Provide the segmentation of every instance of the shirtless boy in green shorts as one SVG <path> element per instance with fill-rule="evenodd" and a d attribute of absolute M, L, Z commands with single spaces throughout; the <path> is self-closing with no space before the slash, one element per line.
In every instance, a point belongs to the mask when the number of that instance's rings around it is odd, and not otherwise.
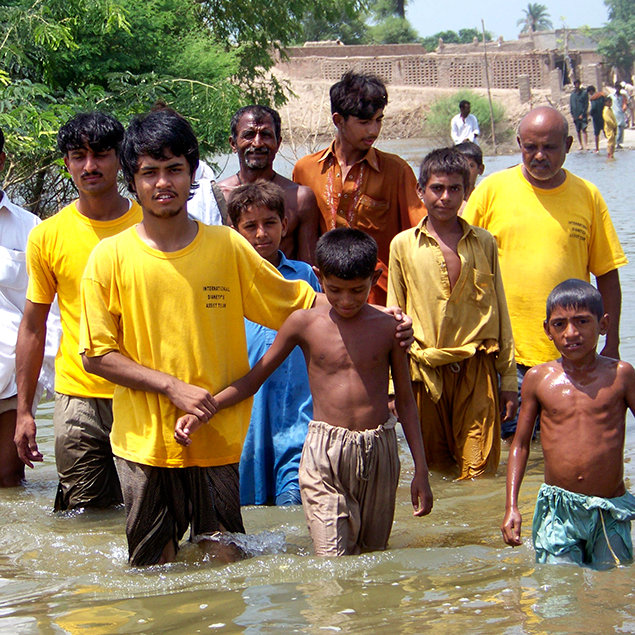
<path fill-rule="evenodd" d="M 533 538 L 537 563 L 574 563 L 602 569 L 632 561 L 631 521 L 635 516 L 635 497 L 626 491 L 623 476 L 623 457 L 626 409 L 635 410 L 635 371 L 629 363 L 597 355 L 596 350 L 598 336 L 607 332 L 609 316 L 604 313 L 601 295 L 591 284 L 575 279 L 570 279 L 556 286 L 548 298 L 545 331 L 563 357 L 557 360 L 536 366 L 527 372 L 522 385 L 521 407 L 516 434 L 510 450 L 507 474 L 507 492 L 506 511 L 501 529 L 505 543 L 514 546 L 520 545 L 521 515 L 517 507 L 519 490 L 526 467 L 534 422 L 540 409 L 545 482 L 539 492 L 533 522 Z"/>
<path fill-rule="evenodd" d="M 317 272 L 329 305 L 317 304 L 312 309 L 295 311 L 283 324 L 271 347 L 249 373 L 215 396 L 219 410 L 232 406 L 252 395 L 297 345 L 304 351 L 314 406 L 314 421 L 310 422 L 299 469 L 300 492 L 316 555 L 342 555 L 386 548 L 393 519 L 399 470 L 394 418 L 388 409 L 388 376 L 390 368 L 395 388 L 397 409 L 414 462 L 415 472 L 410 489 L 415 517 L 431 512 L 433 502 L 428 480 L 428 471 L 409 374 L 407 357 L 394 336 L 394 319 L 367 303 L 369 291 L 381 273 L 376 271 L 377 246 L 373 238 L 356 229 L 339 228 L 322 235 L 316 248 Z M 185 445 L 197 440 L 188 438 L 203 423 L 190 414 L 177 420 L 175 439 Z"/>

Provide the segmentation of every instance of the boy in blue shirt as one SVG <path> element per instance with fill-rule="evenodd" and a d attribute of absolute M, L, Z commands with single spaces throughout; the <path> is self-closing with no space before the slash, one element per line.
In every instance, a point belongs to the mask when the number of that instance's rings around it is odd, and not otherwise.
<path fill-rule="evenodd" d="M 313 412 L 313 407 L 304 357 L 300 349 L 296 348 L 274 373 L 267 379 L 254 397 L 251 419 L 240 462 L 240 505 L 261 504 L 291 505 L 301 503 L 298 481 L 298 469 L 303 445 Z M 235 229 L 248 240 L 260 255 L 276 267 L 284 278 L 291 280 L 304 279 L 317 291 L 321 290 L 317 277 L 307 263 L 288 259 L 279 248 L 287 227 L 284 206 L 284 193 L 280 187 L 270 181 L 260 180 L 255 182 L 239 186 L 233 191 L 228 204 L 228 212 Z M 251 367 L 260 359 L 273 343 L 276 331 L 245 319 L 245 324 L 249 361 Z"/>

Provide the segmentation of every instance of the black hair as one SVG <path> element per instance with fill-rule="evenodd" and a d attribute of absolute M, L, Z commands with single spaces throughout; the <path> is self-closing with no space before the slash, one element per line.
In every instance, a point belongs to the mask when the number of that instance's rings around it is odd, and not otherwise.
<path fill-rule="evenodd" d="M 68 152 L 88 146 L 93 152 L 101 152 L 113 149 L 119 155 L 124 133 L 124 129 L 121 123 L 110 114 L 98 111 L 79 113 L 66 122 L 60 129 L 57 136 L 57 146 L 62 155 L 66 155 Z"/>
<path fill-rule="evenodd" d="M 470 170 L 468 160 L 464 154 L 454 147 L 446 147 L 433 150 L 424 157 L 420 169 L 419 184 L 420 188 L 424 190 L 430 178 L 434 174 L 461 174 L 465 192 L 469 191 L 470 179 Z"/>
<path fill-rule="evenodd" d="M 252 183 L 249 183 L 239 186 L 232 191 L 228 201 L 228 213 L 231 219 L 233 226 L 237 227 L 243 213 L 251 206 L 261 206 L 276 212 L 282 221 L 285 216 L 284 193 L 281 187 L 271 181 L 260 179 Z"/>
<path fill-rule="evenodd" d="M 471 103 L 467 100 L 464 99 L 459 102 L 459 109 L 461 109 L 465 106 L 471 106 Z"/>
<path fill-rule="evenodd" d="M 5 138 L 2 130 L 0 128 L 0 153 L 2 153 L 4 149 Z"/>
<path fill-rule="evenodd" d="M 582 280 L 571 278 L 559 284 L 552 290 L 547 299 L 546 308 L 546 318 L 548 321 L 553 311 L 557 307 L 580 309 L 587 309 L 599 319 L 603 318 L 604 312 L 603 301 L 600 292 L 591 284 Z"/>
<path fill-rule="evenodd" d="M 343 280 L 364 279 L 371 278 L 377 266 L 377 244 L 371 236 L 360 230 L 344 227 L 339 227 L 322 235 L 318 241 L 316 248 L 316 264 L 323 276 L 333 276 Z"/>
<path fill-rule="evenodd" d="M 190 174 L 194 175 L 198 167 L 199 159 L 199 151 L 198 142 L 191 126 L 187 120 L 175 111 L 169 108 L 162 108 L 150 112 L 144 115 L 138 115 L 131 121 L 125 133 L 122 145 L 120 158 L 124 177 L 130 191 L 134 192 L 134 175 L 138 171 L 139 159 L 140 155 L 148 155 L 155 159 L 166 159 L 166 149 L 175 156 L 185 156 L 190 168 Z"/>
<path fill-rule="evenodd" d="M 483 155 L 482 150 L 479 145 L 473 142 L 466 140 L 456 145 L 455 148 L 457 150 L 469 159 L 472 159 L 479 167 L 483 165 Z"/>
<path fill-rule="evenodd" d="M 596 90 L 595 86 L 591 85 L 588 85 L 586 91 L 590 94 L 595 94 Z"/>
<path fill-rule="evenodd" d="M 383 82 L 375 75 L 356 73 L 348 70 L 339 81 L 330 87 L 331 114 L 338 113 L 346 119 L 351 116 L 366 120 L 372 118 L 377 111 L 385 107 L 388 101 L 387 91 Z"/>
<path fill-rule="evenodd" d="M 256 123 L 261 123 L 269 117 L 273 120 L 275 136 L 278 143 L 281 139 L 281 119 L 279 113 L 275 110 L 267 106 L 261 105 L 248 105 L 237 110 L 232 117 L 230 124 L 230 131 L 231 137 L 234 141 L 237 139 L 239 122 L 243 115 L 248 114 L 252 114 Z"/>

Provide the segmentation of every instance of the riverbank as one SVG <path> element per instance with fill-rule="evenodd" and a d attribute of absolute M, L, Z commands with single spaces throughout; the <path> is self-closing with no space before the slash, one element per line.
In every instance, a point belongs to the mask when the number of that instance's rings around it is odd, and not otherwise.
<path fill-rule="evenodd" d="M 283 75 L 276 73 L 279 79 L 287 82 L 293 94 L 286 105 L 280 109 L 282 120 L 284 142 L 298 158 L 308 152 L 314 152 L 328 144 L 334 135 L 330 112 L 329 91 L 332 82 L 324 80 L 290 80 Z M 425 121 L 432 105 L 436 100 L 453 95 L 457 91 L 453 89 L 388 85 L 389 103 L 385 110 L 381 138 L 385 140 L 398 140 L 420 138 L 427 140 L 425 146 L 436 147 L 450 143 L 448 120 L 448 136 L 440 138 L 426 135 Z M 568 118 L 573 133 L 568 107 L 568 93 L 564 93 L 560 103 L 553 103 L 550 91 L 533 89 L 531 103 L 521 103 L 518 90 L 494 89 L 491 93 L 493 101 L 498 102 L 505 110 L 505 119 L 496 126 L 498 141 L 495 149 L 490 139 L 481 139 L 481 146 L 485 155 L 517 153 L 515 131 L 520 120 L 531 108 L 541 105 L 555 106 Z M 625 133 L 624 148 L 635 149 L 635 129 L 627 129 Z M 590 120 L 588 129 L 590 145 L 594 145 L 592 124 Z M 475 88 L 469 90 L 486 97 L 487 90 Z M 601 151 L 606 152 L 606 139 L 602 136 L 600 142 Z M 571 150 L 575 152 L 578 148 L 577 139 Z"/>

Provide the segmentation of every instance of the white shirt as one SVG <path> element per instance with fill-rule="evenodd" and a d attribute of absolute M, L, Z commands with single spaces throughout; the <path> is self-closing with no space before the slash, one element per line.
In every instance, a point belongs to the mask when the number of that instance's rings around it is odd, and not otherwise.
<path fill-rule="evenodd" d="M 452 118 L 451 123 L 451 136 L 455 145 L 467 140 L 476 143 L 478 142 L 476 137 L 480 134 L 479 126 L 476 117 L 472 114 L 468 114 L 464 121 L 460 113 Z"/>
<path fill-rule="evenodd" d="M 208 225 L 222 225 L 222 217 L 212 190 L 212 182 L 215 178 L 213 170 L 204 161 L 200 161 L 195 176 L 195 180 L 198 184 L 193 197 L 187 203 L 187 211 L 190 216 Z"/>
<path fill-rule="evenodd" d="M 12 203 L 4 192 L 0 191 L 1 196 L 0 203 L 0 399 L 12 397 L 17 391 L 15 376 L 15 352 L 18 329 L 24 311 L 28 281 L 26 262 L 26 246 L 29 233 L 40 221 L 37 216 Z M 44 388 L 52 392 L 54 376 L 54 359 L 59 343 L 60 324 L 56 307 L 52 307 L 47 324 L 47 341 L 38 394 L 38 399 Z M 34 406 L 38 405 L 35 399 Z"/>

